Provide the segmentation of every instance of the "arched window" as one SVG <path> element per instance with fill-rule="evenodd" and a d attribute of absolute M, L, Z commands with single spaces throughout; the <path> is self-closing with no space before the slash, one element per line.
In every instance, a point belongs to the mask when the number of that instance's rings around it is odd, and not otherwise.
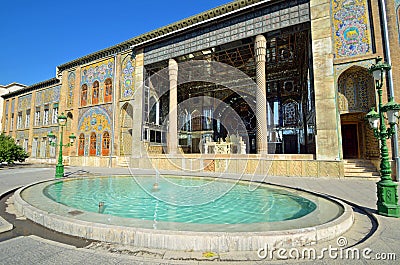
<path fill-rule="evenodd" d="M 105 81 L 104 99 L 104 102 L 110 102 L 112 99 L 112 82 L 111 78 L 107 78 Z"/>
<path fill-rule="evenodd" d="M 283 122 L 285 127 L 293 126 L 297 126 L 300 120 L 299 117 L 299 105 L 296 101 L 289 99 L 283 105 Z"/>
<path fill-rule="evenodd" d="M 110 141 L 110 136 L 108 132 L 106 130 L 103 134 L 102 145 L 102 155 L 105 156 L 109 155 Z"/>
<path fill-rule="evenodd" d="M 130 155 L 132 152 L 132 138 L 133 116 L 133 108 L 131 104 L 127 103 L 125 103 L 121 109 L 121 127 L 120 148 L 120 155 Z"/>
<path fill-rule="evenodd" d="M 81 106 L 86 106 L 87 104 L 87 95 L 88 89 L 86 84 L 84 84 L 83 86 L 82 84 L 81 95 Z"/>
<path fill-rule="evenodd" d="M 92 132 L 90 136 L 90 148 L 89 155 L 91 156 L 95 156 L 96 154 L 96 133 L 94 132 Z"/>
<path fill-rule="evenodd" d="M 78 156 L 83 156 L 84 154 L 85 138 L 84 134 L 82 132 L 79 136 L 78 149 Z"/>
<path fill-rule="evenodd" d="M 96 80 L 93 84 L 92 102 L 92 104 L 98 104 L 99 100 L 99 82 L 97 81 Z"/>
<path fill-rule="evenodd" d="M 158 110 L 157 104 L 158 104 L 154 96 L 150 98 L 149 103 L 150 110 L 148 119 L 149 121 L 149 123 L 158 124 L 157 118 L 158 114 L 157 112 Z"/>
<path fill-rule="evenodd" d="M 338 81 L 338 100 L 339 110 L 341 114 L 348 113 L 358 113 L 362 112 L 367 113 L 370 109 L 370 108 L 375 106 L 375 96 L 374 81 L 372 76 L 367 69 L 357 66 L 352 66 L 340 75 Z"/>

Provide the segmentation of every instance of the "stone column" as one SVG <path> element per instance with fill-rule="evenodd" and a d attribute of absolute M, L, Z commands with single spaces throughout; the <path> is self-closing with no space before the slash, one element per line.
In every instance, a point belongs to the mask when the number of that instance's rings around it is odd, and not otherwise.
<path fill-rule="evenodd" d="M 13 130 L 11 136 L 15 139 L 16 139 L 17 133 L 17 128 L 18 112 L 18 106 L 19 96 L 15 96 L 13 100 L 14 100 L 14 110 L 12 114 L 13 116 L 14 114 L 13 126 Z"/>
<path fill-rule="evenodd" d="M 321 12 L 321 10 L 328 10 L 331 1 L 325 0 L 310 0 L 310 7 L 312 46 L 313 68 L 315 99 L 315 108 L 317 132 L 316 133 L 316 160 L 340 160 L 341 145 L 339 145 L 340 129 L 340 119 L 336 104 L 336 94 L 333 60 L 333 51 L 331 31 L 332 23 L 329 12 Z"/>
<path fill-rule="evenodd" d="M 257 85 L 256 98 L 256 103 L 257 133 L 256 137 L 257 143 L 257 154 L 268 154 L 267 135 L 267 118 L 266 95 L 266 76 L 265 72 L 266 68 L 266 40 L 264 36 L 258 35 L 255 41 L 255 51 L 256 73 L 256 81 Z"/>
<path fill-rule="evenodd" d="M 32 95 L 31 99 L 30 112 L 29 128 L 28 139 L 28 152 L 32 154 L 32 145 L 34 136 L 34 132 L 33 127 L 34 129 L 34 124 L 36 108 L 35 101 L 36 103 L 36 91 L 32 91 L 31 95 Z M 54 133 L 56 133 L 55 131 Z"/>
<path fill-rule="evenodd" d="M 177 91 L 178 69 L 178 63 L 173 59 L 169 59 L 169 77 L 170 87 L 169 94 L 170 92 L 169 104 L 169 122 L 167 140 L 167 150 L 169 154 L 176 154 L 178 150 L 178 146 L 177 123 Z"/>
<path fill-rule="evenodd" d="M 144 82 L 144 54 L 142 49 L 136 50 L 136 54 L 135 59 L 131 62 L 135 65 L 134 88 L 135 89 L 132 97 L 129 102 L 133 106 L 132 119 L 132 140 L 129 146 L 131 147 L 130 156 L 135 159 L 130 159 L 130 165 L 135 168 L 140 168 L 139 161 L 137 158 L 141 157 L 148 151 L 146 151 L 142 141 L 142 124 L 143 106 L 142 101 L 143 103 L 144 90 L 143 86 Z M 124 132 L 128 133 L 128 129 Z"/>

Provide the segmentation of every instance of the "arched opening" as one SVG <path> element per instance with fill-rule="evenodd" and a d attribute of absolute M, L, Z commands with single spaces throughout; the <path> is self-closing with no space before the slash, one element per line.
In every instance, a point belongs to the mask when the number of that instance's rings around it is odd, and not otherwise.
<path fill-rule="evenodd" d="M 92 132 L 90 136 L 90 146 L 89 155 L 91 156 L 95 156 L 96 154 L 96 133 L 94 132 Z"/>
<path fill-rule="evenodd" d="M 215 140 L 221 139 L 225 139 L 230 136 L 228 135 L 237 134 L 242 137 L 246 145 L 246 153 L 256 153 L 256 116 L 253 110 L 255 109 L 255 100 L 253 96 L 249 95 L 240 95 L 234 92 L 227 97 L 223 99 L 224 104 L 218 107 L 215 113 L 218 118 L 213 126 L 215 134 Z M 240 118 L 241 120 L 237 122 L 236 118 Z M 236 115 L 233 119 L 232 115 Z"/>
<path fill-rule="evenodd" d="M 82 132 L 79 136 L 78 145 L 78 156 L 84 156 L 85 139 L 85 137 L 83 133 Z"/>
<path fill-rule="evenodd" d="M 100 82 L 96 81 L 93 83 L 92 98 L 92 104 L 98 104 L 99 100 L 99 83 Z"/>
<path fill-rule="evenodd" d="M 102 155 L 105 156 L 109 155 L 110 143 L 110 136 L 108 132 L 106 130 L 103 134 L 102 141 Z"/>
<path fill-rule="evenodd" d="M 338 105 L 341 121 L 341 135 L 343 155 L 343 159 L 356 159 L 358 158 L 367 159 L 379 157 L 379 152 L 378 143 L 373 134 L 372 130 L 370 130 L 365 122 L 365 115 L 370 109 L 376 105 L 375 99 L 374 79 L 367 69 L 357 66 L 353 66 L 341 74 L 338 79 Z"/>
<path fill-rule="evenodd" d="M 155 124 L 159 124 L 159 104 L 155 97 L 153 95 L 151 98 L 150 96 L 149 104 L 150 108 L 149 117 L 148 116 L 149 123 Z"/>
<path fill-rule="evenodd" d="M 81 90 L 81 106 L 86 106 L 87 104 L 87 98 L 88 88 L 86 84 L 83 84 Z"/>
<path fill-rule="evenodd" d="M 112 82 L 111 78 L 107 78 L 105 81 L 104 99 L 104 102 L 111 102 L 112 100 Z"/>
<path fill-rule="evenodd" d="M 67 121 L 66 128 L 69 132 L 71 130 L 72 126 L 73 118 L 73 114 L 70 112 L 68 112 L 67 115 Z"/>
<path fill-rule="evenodd" d="M 120 155 L 122 156 L 127 155 L 131 155 L 132 153 L 132 138 L 133 116 L 133 108 L 131 104 L 127 103 L 125 103 L 121 109 L 121 127 L 120 148 Z"/>
<path fill-rule="evenodd" d="M 194 110 L 191 115 L 192 119 L 192 131 L 201 131 L 202 129 L 202 118 L 201 114 L 198 110 Z"/>

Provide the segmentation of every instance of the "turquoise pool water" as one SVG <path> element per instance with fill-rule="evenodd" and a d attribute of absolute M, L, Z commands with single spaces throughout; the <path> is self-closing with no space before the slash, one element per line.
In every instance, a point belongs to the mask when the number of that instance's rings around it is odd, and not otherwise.
<path fill-rule="evenodd" d="M 46 187 L 43 192 L 47 197 L 59 203 L 84 211 L 93 212 L 122 217 L 163 222 L 192 223 L 201 224 L 245 224 L 271 222 L 296 219 L 304 216 L 314 211 L 317 207 L 315 203 L 290 191 L 265 185 L 261 185 L 254 188 L 246 182 L 234 182 L 225 180 L 187 177 L 163 177 L 157 178 L 158 186 L 157 190 L 152 189 L 156 178 L 147 176 L 139 177 L 113 177 L 75 179 L 57 182 Z M 99 209 L 100 202 L 105 204 Z"/>

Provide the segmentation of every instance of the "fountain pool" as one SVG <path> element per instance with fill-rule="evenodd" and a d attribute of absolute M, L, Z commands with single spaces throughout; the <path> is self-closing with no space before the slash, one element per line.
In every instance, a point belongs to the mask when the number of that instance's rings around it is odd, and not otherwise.
<path fill-rule="evenodd" d="M 277 245 L 300 246 L 334 238 L 349 229 L 353 221 L 353 215 L 350 207 L 340 202 L 303 191 L 258 183 L 225 179 L 198 177 L 182 177 L 166 176 L 160 178 L 152 176 L 108 176 L 106 177 L 88 177 L 48 181 L 31 185 L 16 192 L 15 201 L 17 209 L 30 219 L 49 228 L 63 233 L 95 240 L 132 245 L 143 247 L 181 250 L 222 251 L 255 250 L 267 243 Z"/>

